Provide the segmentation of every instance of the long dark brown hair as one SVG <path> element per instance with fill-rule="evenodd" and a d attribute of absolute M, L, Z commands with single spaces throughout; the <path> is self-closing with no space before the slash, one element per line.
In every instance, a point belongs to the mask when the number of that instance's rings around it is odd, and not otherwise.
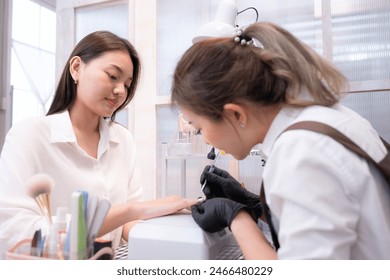
<path fill-rule="evenodd" d="M 76 85 L 70 73 L 70 61 L 72 57 L 79 56 L 83 62 L 87 64 L 90 61 L 104 54 L 105 52 L 119 50 L 123 50 L 128 52 L 133 64 L 133 73 L 132 82 L 127 92 L 126 98 L 123 104 L 115 110 L 110 119 L 114 122 L 116 113 L 124 108 L 132 99 L 134 97 L 140 74 L 140 60 L 137 52 L 133 46 L 129 41 L 114 34 L 108 31 L 96 31 L 86 36 L 76 45 L 69 58 L 63 71 L 57 87 L 53 101 L 47 115 L 51 115 L 57 113 L 70 109 L 73 105 L 76 99 Z"/>
<path fill-rule="evenodd" d="M 171 102 L 173 108 L 183 106 L 200 115 L 206 116 L 215 121 L 221 119 L 224 105 L 228 103 L 245 101 L 263 106 L 272 105 L 279 105 L 304 106 L 315 105 L 331 106 L 339 101 L 343 87 L 347 85 L 345 77 L 329 62 L 286 30 L 272 23 L 263 22 L 250 25 L 243 31 L 243 37 L 254 38 L 258 47 L 249 45 L 244 46 L 234 41 L 233 37 L 209 39 L 196 43 L 186 51 L 178 63 L 174 72 L 172 89 Z M 302 95 L 303 90 L 307 90 L 307 96 Z"/>

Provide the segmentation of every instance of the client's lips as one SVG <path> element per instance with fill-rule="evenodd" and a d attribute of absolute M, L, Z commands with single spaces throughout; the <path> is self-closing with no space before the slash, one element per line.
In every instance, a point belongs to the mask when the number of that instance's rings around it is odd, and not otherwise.
<path fill-rule="evenodd" d="M 115 99 L 107 98 L 106 99 L 108 102 L 112 107 L 116 107 L 118 103 L 119 102 Z"/>

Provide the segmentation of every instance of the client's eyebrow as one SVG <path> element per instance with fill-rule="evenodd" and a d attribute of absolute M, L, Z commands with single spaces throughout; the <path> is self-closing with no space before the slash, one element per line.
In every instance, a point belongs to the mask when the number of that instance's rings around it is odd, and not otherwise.
<path fill-rule="evenodd" d="M 114 64 L 110 64 L 110 66 L 114 68 L 122 74 L 124 74 L 124 72 L 118 65 Z M 131 76 L 129 76 L 128 79 L 133 80 L 133 77 Z"/>

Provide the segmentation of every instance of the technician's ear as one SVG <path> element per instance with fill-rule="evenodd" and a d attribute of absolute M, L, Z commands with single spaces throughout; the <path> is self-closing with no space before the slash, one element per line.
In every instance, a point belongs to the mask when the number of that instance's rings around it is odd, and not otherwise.
<path fill-rule="evenodd" d="M 79 56 L 75 56 L 71 58 L 69 64 L 70 62 L 70 68 L 69 70 L 72 77 L 76 84 L 79 78 L 79 72 L 81 65 L 82 62 L 80 57 Z"/>
<path fill-rule="evenodd" d="M 232 103 L 229 103 L 224 105 L 224 113 L 226 117 L 231 119 L 234 123 L 236 123 L 241 127 L 246 126 L 247 122 L 247 115 L 246 111 L 244 107 L 240 105 Z"/>

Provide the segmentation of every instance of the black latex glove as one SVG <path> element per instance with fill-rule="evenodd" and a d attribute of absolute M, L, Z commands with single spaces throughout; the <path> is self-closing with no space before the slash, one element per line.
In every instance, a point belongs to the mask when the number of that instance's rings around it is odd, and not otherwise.
<path fill-rule="evenodd" d="M 210 166 L 206 166 L 201 176 L 200 181 L 202 186 L 206 179 L 207 181 L 206 185 L 203 191 L 207 199 L 218 197 L 223 197 L 237 202 L 245 205 L 249 207 L 252 212 L 252 216 L 256 219 L 261 216 L 262 210 L 260 200 L 260 196 L 252 193 L 246 189 L 234 178 L 226 171 L 222 169 L 218 168 L 214 166 L 213 172 L 209 172 Z"/>
<path fill-rule="evenodd" d="M 230 229 L 230 226 L 234 218 L 241 209 L 246 209 L 246 206 L 226 198 L 213 198 L 197 204 L 191 207 L 192 212 L 192 216 L 196 223 L 204 230 L 211 233 L 219 231 L 227 227 Z"/>

